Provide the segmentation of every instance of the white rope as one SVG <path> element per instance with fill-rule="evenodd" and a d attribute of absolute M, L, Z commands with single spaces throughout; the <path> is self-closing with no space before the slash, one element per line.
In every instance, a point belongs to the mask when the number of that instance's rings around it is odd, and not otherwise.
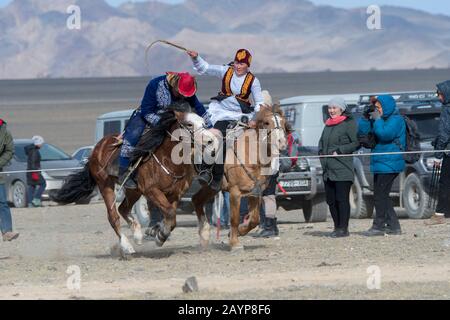
<path fill-rule="evenodd" d="M 428 151 L 416 151 L 400 152 L 396 152 L 374 153 L 363 153 L 351 154 L 325 155 L 309 156 L 305 156 L 283 157 L 278 158 L 281 159 L 308 159 L 313 158 L 317 159 L 324 158 L 334 158 L 357 157 L 362 157 L 388 155 L 393 155 L 416 154 L 424 154 L 445 153 L 449 153 L 450 151 L 450 150 L 432 150 Z"/>
<path fill-rule="evenodd" d="M 308 156 L 304 156 L 298 155 L 300 156 L 286 157 L 279 157 L 279 159 L 307 159 L 334 158 L 357 157 L 365 157 L 385 155 L 393 155 L 416 154 L 423 154 L 446 153 L 450 153 L 450 150 L 431 150 L 429 151 L 420 151 L 398 152 L 372 153 L 343 154 L 339 155 L 324 155 Z M 12 171 L 0 172 L 0 174 L 14 174 L 18 173 L 41 172 L 61 171 L 76 170 L 81 170 L 85 167 L 75 167 L 73 168 L 47 169 L 33 170 L 24 170 Z"/>
<path fill-rule="evenodd" d="M 12 171 L 0 172 L 0 174 L 9 174 L 24 173 L 43 172 L 56 171 L 60 171 L 77 170 L 81 170 L 85 168 L 83 167 L 78 167 L 74 168 L 67 168 L 53 169 L 49 169 L 31 170 L 26 170 Z"/>

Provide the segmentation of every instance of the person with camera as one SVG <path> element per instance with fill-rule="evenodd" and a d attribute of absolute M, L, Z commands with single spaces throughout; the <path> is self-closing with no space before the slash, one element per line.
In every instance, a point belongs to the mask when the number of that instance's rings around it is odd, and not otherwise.
<path fill-rule="evenodd" d="M 400 115 L 396 105 L 395 99 L 389 95 L 383 95 L 376 98 L 372 98 L 371 103 L 366 109 L 359 121 L 359 135 L 373 138 L 372 153 L 396 153 L 400 152 L 406 148 L 406 125 L 402 116 Z M 371 170 L 374 175 L 374 197 L 376 213 L 372 227 L 364 234 L 368 236 L 401 235 L 401 227 L 392 202 L 389 196 L 394 181 L 400 173 L 404 171 L 406 163 L 402 154 L 371 155 Z"/>
<path fill-rule="evenodd" d="M 438 201 L 435 213 L 429 220 L 424 223 L 427 225 L 432 225 L 445 224 L 445 218 L 450 218 L 450 153 L 436 153 L 435 157 L 440 160 L 436 163 L 441 167 L 441 173 L 439 183 Z M 446 150 L 450 149 L 450 80 L 437 84 L 437 94 L 443 105 L 440 118 L 439 133 L 434 143 L 435 150 Z"/>
<path fill-rule="evenodd" d="M 350 190 L 354 180 L 354 169 L 352 157 L 325 157 L 320 159 L 323 170 L 323 176 L 325 187 L 327 203 L 329 207 L 334 223 L 334 230 L 331 234 L 332 238 L 348 237 L 349 233 L 348 228 L 351 208 L 349 198 Z M 357 134 L 357 123 L 351 115 L 346 113 L 347 105 L 342 98 L 336 98 L 331 100 L 328 106 L 329 117 L 319 142 L 319 155 L 333 155 L 337 156 L 345 154 L 351 154 L 358 149 L 359 145 Z"/>

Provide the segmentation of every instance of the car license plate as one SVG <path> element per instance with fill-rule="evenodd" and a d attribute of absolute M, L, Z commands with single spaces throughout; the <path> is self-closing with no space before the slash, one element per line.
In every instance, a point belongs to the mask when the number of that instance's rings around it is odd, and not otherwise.
<path fill-rule="evenodd" d="M 292 180 L 290 181 L 281 181 L 280 183 L 283 188 L 293 188 L 304 187 L 308 187 L 309 185 L 309 180 Z"/>

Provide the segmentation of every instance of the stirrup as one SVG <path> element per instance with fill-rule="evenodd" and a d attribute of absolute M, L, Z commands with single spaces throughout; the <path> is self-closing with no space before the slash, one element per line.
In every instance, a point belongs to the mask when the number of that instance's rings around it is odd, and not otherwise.
<path fill-rule="evenodd" d="M 248 196 L 253 197 L 262 197 L 262 190 L 260 185 L 258 184 L 255 185 L 255 186 L 250 192 Z"/>

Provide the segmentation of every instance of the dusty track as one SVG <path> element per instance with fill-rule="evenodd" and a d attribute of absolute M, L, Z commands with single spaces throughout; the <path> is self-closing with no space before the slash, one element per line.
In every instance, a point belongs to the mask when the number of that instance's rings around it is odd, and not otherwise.
<path fill-rule="evenodd" d="M 123 261 L 111 256 L 111 246 L 117 241 L 107 221 L 104 206 L 100 204 L 85 206 L 51 207 L 39 209 L 22 209 L 13 211 L 14 223 L 21 235 L 17 242 L 0 243 L 0 299 L 106 299 L 110 298 L 141 299 L 388 299 L 436 299 L 450 299 L 450 249 L 441 244 L 450 236 L 449 225 L 425 228 L 422 221 L 401 220 L 405 235 L 395 237 L 367 238 L 359 234 L 370 226 L 370 220 L 351 220 L 352 237 L 345 239 L 332 239 L 325 236 L 330 230 L 330 222 L 311 225 L 303 223 L 299 212 L 280 212 L 280 240 L 264 239 L 258 240 L 248 237 L 242 239 L 246 251 L 231 254 L 222 242 L 226 240 L 226 232 L 222 230 L 221 239 L 217 242 L 214 229 L 209 250 L 203 253 L 199 248 L 195 216 L 178 216 L 178 226 L 163 248 L 157 248 L 153 242 L 147 242 L 141 247 L 136 247 L 138 254 L 130 261 Z M 70 265 L 79 266 L 81 271 L 81 291 L 68 290 L 66 283 L 69 276 L 66 272 Z M 381 290 L 371 290 L 367 289 L 367 267 L 377 265 L 381 272 Z M 197 293 L 183 294 L 181 288 L 185 280 L 192 275 L 197 277 L 200 289 Z"/>

